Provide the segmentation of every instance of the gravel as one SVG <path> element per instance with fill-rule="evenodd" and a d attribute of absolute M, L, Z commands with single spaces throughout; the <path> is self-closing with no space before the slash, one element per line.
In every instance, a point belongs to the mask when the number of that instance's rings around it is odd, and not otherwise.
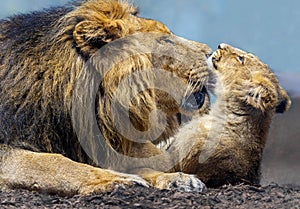
<path fill-rule="evenodd" d="M 174 191 L 159 190 L 152 188 L 145 188 L 140 186 L 136 186 L 127 188 L 116 188 L 113 192 L 87 196 L 60 197 L 60 196 L 24 190 L 0 191 L 0 208 L 111 208 L 115 209 L 124 208 L 201 208 L 207 209 L 214 208 L 290 208 L 300 208 L 300 186 L 292 185 L 285 185 L 271 184 L 267 186 L 259 186 L 239 185 L 235 186 L 227 185 L 217 189 L 210 189 L 205 193 L 186 193 Z"/>

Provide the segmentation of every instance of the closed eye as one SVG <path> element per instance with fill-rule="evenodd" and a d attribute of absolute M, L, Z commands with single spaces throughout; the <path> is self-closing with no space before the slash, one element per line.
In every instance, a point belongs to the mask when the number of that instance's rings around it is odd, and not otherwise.
<path fill-rule="evenodd" d="M 238 56 L 239 61 L 243 64 L 245 63 L 245 57 L 243 56 Z"/>

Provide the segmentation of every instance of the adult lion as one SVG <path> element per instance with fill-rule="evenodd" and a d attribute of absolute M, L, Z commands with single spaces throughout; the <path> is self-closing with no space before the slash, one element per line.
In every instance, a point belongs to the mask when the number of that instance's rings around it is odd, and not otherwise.
<path fill-rule="evenodd" d="M 113 0 L 91 0 L 63 7 L 25 15 L 19 15 L 0 22 L 0 154 L 0 187 L 14 188 L 18 187 L 64 194 L 88 194 L 93 192 L 108 191 L 118 185 L 142 184 L 167 189 L 174 188 L 186 191 L 202 191 L 205 187 L 195 174 L 209 186 L 217 186 L 228 182 L 233 183 L 245 182 L 255 183 L 259 182 L 259 166 L 264 145 L 272 115 L 276 112 L 283 112 L 290 107 L 290 99 L 268 67 L 253 55 L 223 44 L 212 56 L 209 62 L 211 69 L 207 68 L 206 57 L 211 51 L 208 46 L 179 38 L 172 34 L 166 26 L 156 21 L 138 17 L 134 8 L 128 4 Z M 217 100 L 211 111 L 206 88 L 211 73 L 217 74 Z"/>
<path fill-rule="evenodd" d="M 181 123 L 190 119 L 194 113 L 208 113 L 209 102 L 205 86 L 209 75 L 206 63 L 206 56 L 211 52 L 207 45 L 185 40 L 172 35 L 168 28 L 160 22 L 136 16 L 136 9 L 126 3 L 114 0 L 92 0 L 25 15 L 17 15 L 0 22 L 0 143 L 0 170 L 0 187 L 33 189 L 65 194 L 85 194 L 112 189 L 116 185 L 140 184 L 148 186 L 148 183 L 138 176 L 120 173 L 111 170 L 147 175 L 157 168 L 161 171 L 165 165 L 169 165 L 172 160 L 167 154 L 160 160 L 144 160 L 163 153 L 158 146 L 174 135 Z M 99 156 L 102 144 L 90 138 L 85 141 L 76 137 L 81 134 L 76 129 L 90 130 L 87 122 L 76 116 L 82 113 L 74 111 L 79 92 L 78 81 L 87 72 L 89 63 L 100 64 L 96 69 L 101 78 L 94 100 L 95 104 L 90 111 L 96 113 L 96 122 L 99 126 L 106 145 L 113 150 L 106 155 L 104 161 Z M 147 178 L 153 186 L 161 188 L 181 187 L 185 190 L 200 191 L 203 187 L 202 182 L 192 175 L 177 173 L 168 173 L 158 172 L 151 178 Z M 127 127 L 130 123 L 134 128 L 148 137 L 138 141 L 131 139 L 135 138 Z M 107 72 L 103 72 L 102 64 L 117 57 L 121 57 Z M 158 89 L 153 86 L 157 82 L 167 85 L 175 94 L 175 98 L 162 89 Z M 137 159 L 135 163 L 123 162 L 119 155 Z M 89 82 L 85 84 L 87 95 L 93 83 Z M 147 52 L 149 48 L 158 49 L 155 53 Z M 112 105 L 118 105 L 117 111 L 112 111 Z M 130 77 L 130 84 L 122 82 Z M 161 77 L 159 72 L 165 73 L 166 78 Z M 121 123 L 128 116 L 128 123 Z M 118 94 L 119 85 L 123 91 Z M 95 167 L 104 164 L 104 168 Z M 123 104 L 129 101 L 128 107 Z M 169 82 L 175 79 L 179 82 Z M 122 59 L 126 54 L 130 56 Z M 119 40 L 118 44 L 112 44 Z M 138 36 L 128 37 L 135 34 Z"/>

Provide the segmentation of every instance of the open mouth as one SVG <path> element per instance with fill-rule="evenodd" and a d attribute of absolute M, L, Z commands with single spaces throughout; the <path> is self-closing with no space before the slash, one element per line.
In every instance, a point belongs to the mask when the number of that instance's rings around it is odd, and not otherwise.
<path fill-rule="evenodd" d="M 211 70 L 217 70 L 218 68 L 217 63 L 221 60 L 222 54 L 222 48 L 220 48 L 218 49 L 212 53 L 210 57 L 208 57 L 207 62 L 208 68 Z"/>
<path fill-rule="evenodd" d="M 207 63 L 208 67 L 210 70 L 217 69 L 217 67 L 215 63 L 216 63 L 215 53 L 217 52 L 214 52 L 209 58 L 208 56 Z"/>
<path fill-rule="evenodd" d="M 216 64 L 219 60 L 215 57 L 217 57 L 217 51 L 219 50 L 215 51 L 207 58 L 207 62 L 208 68 L 210 72 L 209 79 L 207 85 L 208 91 L 210 92 L 214 92 L 216 85 L 217 80 L 214 71 L 217 70 L 217 66 Z"/>

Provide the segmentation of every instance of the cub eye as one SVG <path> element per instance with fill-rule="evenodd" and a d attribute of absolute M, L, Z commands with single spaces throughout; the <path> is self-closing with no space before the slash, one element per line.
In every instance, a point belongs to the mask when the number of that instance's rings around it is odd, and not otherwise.
<path fill-rule="evenodd" d="M 140 12 L 140 9 L 139 8 L 135 8 L 135 10 L 130 13 L 134 16 L 139 16 Z"/>
<path fill-rule="evenodd" d="M 238 56 L 239 61 L 243 64 L 244 64 L 245 60 L 244 56 Z"/>

